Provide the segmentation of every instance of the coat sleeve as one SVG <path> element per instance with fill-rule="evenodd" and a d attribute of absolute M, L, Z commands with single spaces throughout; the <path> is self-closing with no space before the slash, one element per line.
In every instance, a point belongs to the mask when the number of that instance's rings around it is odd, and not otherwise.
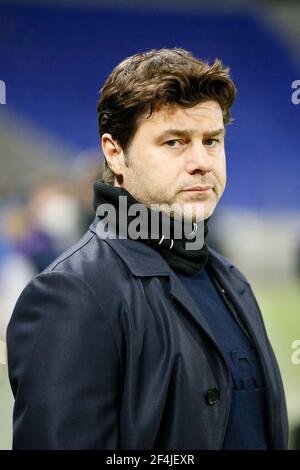
<path fill-rule="evenodd" d="M 13 449 L 117 449 L 119 438 L 120 362 L 118 350 L 111 327 L 98 302 L 94 293 L 86 283 L 72 274 L 58 271 L 53 271 L 38 275 L 24 290 L 17 303 L 7 330 L 7 340 L 9 375 L 12 389 L 15 397 L 13 424 Z"/>

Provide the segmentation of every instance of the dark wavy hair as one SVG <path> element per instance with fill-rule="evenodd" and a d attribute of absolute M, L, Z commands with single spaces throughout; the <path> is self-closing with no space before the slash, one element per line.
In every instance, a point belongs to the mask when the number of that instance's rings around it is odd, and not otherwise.
<path fill-rule="evenodd" d="M 104 83 L 97 106 L 100 138 L 105 133 L 109 133 L 118 143 L 126 154 L 140 122 L 141 118 L 158 110 L 164 106 L 175 105 L 188 108 L 207 100 L 214 100 L 218 102 L 222 110 L 224 123 L 226 125 L 231 122 L 230 109 L 235 99 L 236 93 L 236 88 L 229 74 L 229 68 L 223 66 L 222 62 L 218 59 L 211 65 L 194 57 L 190 52 L 180 48 L 152 50 L 136 54 L 126 59 L 117 65 Z M 106 161 L 102 180 L 111 185 L 114 181 L 114 174 L 110 169 Z"/>

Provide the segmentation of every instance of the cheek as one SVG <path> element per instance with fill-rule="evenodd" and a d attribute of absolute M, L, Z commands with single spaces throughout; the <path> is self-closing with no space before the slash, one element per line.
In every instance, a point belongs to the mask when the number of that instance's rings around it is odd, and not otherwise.
<path fill-rule="evenodd" d="M 225 185 L 227 176 L 226 167 L 226 163 L 224 163 L 222 167 L 222 180 L 224 187 Z"/>
<path fill-rule="evenodd" d="M 215 173 L 218 181 L 221 187 L 224 188 L 226 183 L 226 162 L 225 155 L 221 157 L 218 163 Z"/>
<path fill-rule="evenodd" d="M 167 158 L 162 154 L 153 153 L 148 156 L 143 167 L 140 167 L 140 171 L 144 174 L 147 179 L 152 182 L 155 186 L 160 187 L 169 182 L 176 180 L 177 176 L 176 169 L 173 160 Z"/>
<path fill-rule="evenodd" d="M 138 187 L 140 191 L 150 194 L 152 194 L 160 187 L 163 176 L 159 170 L 158 163 L 154 160 L 152 156 L 145 153 L 140 157 L 142 158 L 137 157 L 129 168 L 128 176 L 132 185 L 137 188 Z"/>

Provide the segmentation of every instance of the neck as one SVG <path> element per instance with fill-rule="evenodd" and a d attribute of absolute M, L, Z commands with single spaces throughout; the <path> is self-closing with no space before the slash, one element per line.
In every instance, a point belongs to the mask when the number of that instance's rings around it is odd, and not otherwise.
<path fill-rule="evenodd" d="M 94 207 L 99 217 L 103 218 L 105 212 L 105 221 L 116 235 L 121 238 L 129 238 L 146 243 L 159 252 L 172 269 L 183 274 L 190 275 L 194 274 L 205 268 L 208 258 L 208 252 L 205 240 L 208 230 L 208 219 L 197 223 L 188 223 L 172 218 L 168 214 L 158 210 L 151 209 L 140 203 L 124 188 L 110 185 L 97 181 L 94 185 Z M 106 205 L 105 211 L 103 204 L 110 204 L 113 210 L 110 215 Z"/>

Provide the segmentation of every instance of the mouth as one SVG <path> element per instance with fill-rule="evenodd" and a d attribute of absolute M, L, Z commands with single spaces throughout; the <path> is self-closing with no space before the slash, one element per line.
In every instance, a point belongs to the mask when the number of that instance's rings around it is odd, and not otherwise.
<path fill-rule="evenodd" d="M 206 186 L 197 186 L 183 190 L 185 192 L 199 192 L 201 193 L 206 192 L 212 189 L 212 186 L 208 185 L 204 185 Z"/>

